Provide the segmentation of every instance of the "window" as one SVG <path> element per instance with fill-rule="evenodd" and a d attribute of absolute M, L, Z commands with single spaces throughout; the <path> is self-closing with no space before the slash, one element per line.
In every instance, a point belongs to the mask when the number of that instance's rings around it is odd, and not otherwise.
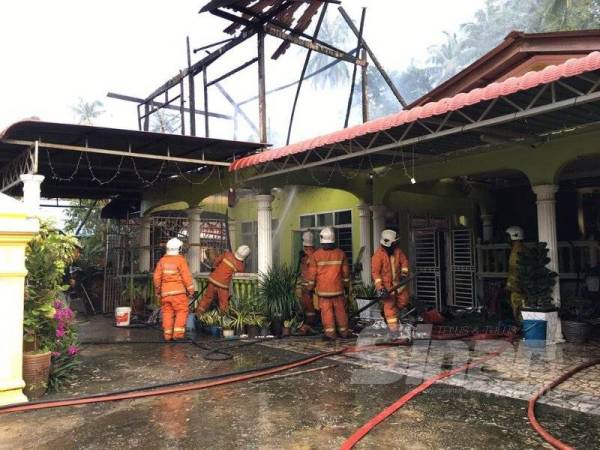
<path fill-rule="evenodd" d="M 337 244 L 347 255 L 349 263 L 353 264 L 352 239 L 352 210 L 341 210 L 343 211 L 325 212 L 321 212 L 314 214 L 300 215 L 300 227 L 301 231 L 299 234 L 300 236 L 302 231 L 311 230 L 315 232 L 315 246 L 318 246 L 318 233 L 321 228 L 327 226 L 333 226 L 335 230 Z"/>
<path fill-rule="evenodd" d="M 248 245 L 251 249 L 251 253 L 246 262 L 246 273 L 256 273 L 258 270 L 257 261 L 258 263 L 258 228 L 257 221 L 241 222 L 241 240 L 240 245 Z M 273 264 L 279 264 L 279 241 L 275 234 L 277 230 L 279 222 L 278 219 L 272 219 L 273 257 Z"/>

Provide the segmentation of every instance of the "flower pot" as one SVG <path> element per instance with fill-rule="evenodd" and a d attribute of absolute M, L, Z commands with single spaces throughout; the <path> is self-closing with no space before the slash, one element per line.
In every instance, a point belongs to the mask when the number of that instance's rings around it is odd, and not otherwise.
<path fill-rule="evenodd" d="M 289 327 L 285 327 L 285 325 L 282 329 L 281 336 L 286 337 L 290 336 L 291 334 L 291 328 Z"/>
<path fill-rule="evenodd" d="M 260 335 L 262 336 L 266 336 L 270 334 L 270 328 L 268 326 L 265 326 L 261 327 Z"/>
<path fill-rule="evenodd" d="M 283 325 L 282 320 L 278 318 L 274 318 L 272 321 L 271 326 L 271 330 L 273 335 L 276 336 L 281 336 L 282 332 Z"/>
<path fill-rule="evenodd" d="M 561 320 L 563 336 L 567 342 L 580 344 L 585 343 L 589 339 L 592 329 L 592 325 L 586 322 L 582 322 L 573 320 L 565 320 Z"/>
<path fill-rule="evenodd" d="M 51 352 L 46 352 L 44 353 L 27 353 L 23 354 L 23 378 L 26 384 L 26 385 L 22 392 L 31 400 L 43 396 L 47 389 L 51 362 Z"/>
<path fill-rule="evenodd" d="M 244 326 L 240 328 L 235 330 L 235 334 L 239 336 L 242 335 L 247 334 L 246 330 L 247 328 L 247 326 Z"/>
<path fill-rule="evenodd" d="M 558 321 L 558 314 L 557 309 L 553 307 L 544 309 L 540 308 L 526 308 L 521 309 L 521 313 L 523 320 L 523 336 L 525 341 L 535 341 L 545 345 L 546 341 L 548 341 L 548 343 L 555 342 L 556 328 L 560 325 Z"/>
<path fill-rule="evenodd" d="M 210 334 L 214 337 L 220 337 L 221 335 L 221 328 L 217 326 L 210 326 Z"/>
<path fill-rule="evenodd" d="M 234 337 L 235 335 L 235 333 L 233 329 L 223 329 L 222 331 L 224 339 L 230 339 Z"/>
<path fill-rule="evenodd" d="M 247 325 L 247 333 L 249 338 L 254 338 L 260 334 L 260 329 L 255 325 Z"/>

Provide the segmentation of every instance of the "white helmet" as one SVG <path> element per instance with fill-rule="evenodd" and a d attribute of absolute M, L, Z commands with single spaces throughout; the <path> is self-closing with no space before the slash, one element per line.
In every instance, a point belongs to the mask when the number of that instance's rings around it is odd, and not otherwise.
<path fill-rule="evenodd" d="M 398 239 L 397 233 L 395 231 L 388 229 L 382 231 L 381 235 L 380 244 L 386 247 L 391 247 Z"/>
<path fill-rule="evenodd" d="M 305 231 L 302 235 L 303 247 L 312 247 L 314 244 L 314 236 L 312 232 L 310 231 Z"/>
<path fill-rule="evenodd" d="M 167 242 L 166 247 L 166 254 L 169 255 L 178 255 L 181 247 L 182 247 L 183 243 L 180 239 L 176 238 L 172 238 Z"/>
<path fill-rule="evenodd" d="M 250 255 L 251 251 L 249 246 L 245 245 L 242 245 L 237 248 L 234 255 L 237 260 L 241 261 L 245 261 L 246 258 Z"/>
<path fill-rule="evenodd" d="M 335 233 L 333 227 L 328 226 L 328 227 L 323 228 L 320 233 L 320 243 L 323 244 L 328 244 L 335 243 Z"/>
<path fill-rule="evenodd" d="M 510 237 L 512 241 L 524 240 L 524 232 L 522 228 L 518 226 L 512 226 L 508 228 L 507 227 L 506 232 Z"/>

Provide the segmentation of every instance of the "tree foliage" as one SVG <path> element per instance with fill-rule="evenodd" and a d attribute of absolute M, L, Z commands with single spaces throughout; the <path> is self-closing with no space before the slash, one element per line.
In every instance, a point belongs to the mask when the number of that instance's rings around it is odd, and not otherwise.
<path fill-rule="evenodd" d="M 97 100 L 90 102 L 86 102 L 80 97 L 76 106 L 71 107 L 74 113 L 78 118 L 78 123 L 84 125 L 93 125 L 95 120 L 106 112 L 102 109 L 104 105 L 101 101 Z"/>

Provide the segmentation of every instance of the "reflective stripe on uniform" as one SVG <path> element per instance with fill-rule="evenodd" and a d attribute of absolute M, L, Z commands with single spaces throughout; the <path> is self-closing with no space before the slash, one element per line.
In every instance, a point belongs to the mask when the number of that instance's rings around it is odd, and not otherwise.
<path fill-rule="evenodd" d="M 327 333 L 335 332 L 335 328 L 326 328 L 323 330 Z"/>
<path fill-rule="evenodd" d="M 229 286 L 219 282 L 215 280 L 211 277 L 209 276 L 208 278 L 209 282 L 210 282 L 218 287 L 226 289 L 229 289 Z"/>
<path fill-rule="evenodd" d="M 338 328 L 338 331 L 342 332 L 347 330 L 347 328 L 340 328 L 342 327 Z"/>
<path fill-rule="evenodd" d="M 309 316 L 314 316 L 317 314 L 314 312 L 307 312 L 306 315 Z"/>
<path fill-rule="evenodd" d="M 193 290 L 194 289 L 194 285 L 193 284 L 188 286 L 185 288 L 189 291 Z"/>
<path fill-rule="evenodd" d="M 184 294 L 187 292 L 184 290 L 178 290 L 174 291 L 161 292 L 161 297 L 171 296 L 173 295 Z"/>
<path fill-rule="evenodd" d="M 314 285 L 315 283 L 315 281 L 307 281 L 307 285 Z"/>
<path fill-rule="evenodd" d="M 395 261 L 396 263 L 395 257 L 393 254 L 390 258 L 390 262 L 392 274 L 392 280 L 396 280 L 396 272 Z"/>
<path fill-rule="evenodd" d="M 343 295 L 343 291 L 328 292 L 318 291 L 317 290 L 317 295 L 321 297 L 331 297 Z"/>
<path fill-rule="evenodd" d="M 378 278 L 373 281 L 376 283 L 382 283 L 382 279 L 380 278 Z"/>
<path fill-rule="evenodd" d="M 396 318 L 391 318 L 386 320 L 388 321 L 386 322 L 391 323 L 397 323 L 398 319 Z"/>
<path fill-rule="evenodd" d="M 163 330 L 163 333 L 168 335 L 173 334 L 173 330 Z"/>
<path fill-rule="evenodd" d="M 228 260 L 229 259 L 223 258 L 223 262 L 227 265 L 235 272 L 237 271 L 235 264 Z"/>
<path fill-rule="evenodd" d="M 350 280 L 350 278 L 344 278 L 343 281 L 345 282 L 349 282 Z"/>
<path fill-rule="evenodd" d="M 317 262 L 317 266 L 336 265 L 342 265 L 343 261 L 341 260 L 334 260 L 330 261 L 321 261 Z"/>
<path fill-rule="evenodd" d="M 164 270 L 162 271 L 163 275 L 166 274 L 177 274 L 178 272 L 178 270 Z"/>
<path fill-rule="evenodd" d="M 174 332 L 185 332 L 185 327 L 175 327 L 174 330 Z"/>
<path fill-rule="evenodd" d="M 409 271 L 410 270 L 406 267 L 404 267 L 400 270 L 404 273 L 408 273 Z"/>

